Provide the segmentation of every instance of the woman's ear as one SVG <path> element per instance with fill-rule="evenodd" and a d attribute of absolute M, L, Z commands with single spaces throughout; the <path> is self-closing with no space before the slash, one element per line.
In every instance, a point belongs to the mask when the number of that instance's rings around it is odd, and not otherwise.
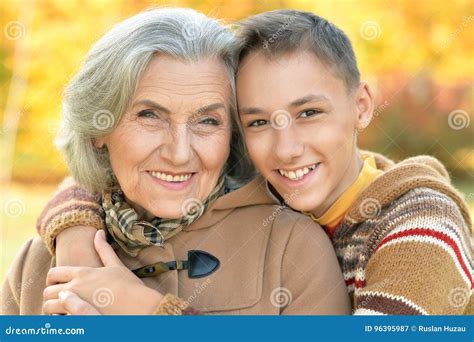
<path fill-rule="evenodd" d="M 356 127 L 357 131 L 361 131 L 368 127 L 373 117 L 374 103 L 372 91 L 369 86 L 366 82 L 361 82 L 355 94 L 356 116 Z"/>
<path fill-rule="evenodd" d="M 101 137 L 97 138 L 93 138 L 92 143 L 93 141 L 93 145 L 98 149 L 102 149 L 101 148 L 105 147 L 106 143 L 105 142 L 105 137 Z"/>

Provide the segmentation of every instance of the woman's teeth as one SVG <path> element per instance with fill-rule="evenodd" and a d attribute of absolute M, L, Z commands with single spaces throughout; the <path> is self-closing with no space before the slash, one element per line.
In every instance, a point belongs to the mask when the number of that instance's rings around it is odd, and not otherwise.
<path fill-rule="evenodd" d="M 291 171 L 284 170 L 282 169 L 278 169 L 279 173 L 283 176 L 290 179 L 291 180 L 298 180 L 302 178 L 311 171 L 314 170 L 319 163 L 317 163 L 310 166 L 295 170 Z"/>
<path fill-rule="evenodd" d="M 192 173 L 180 175 L 175 175 L 175 176 L 156 171 L 149 171 L 149 174 L 156 178 L 169 182 L 182 182 L 186 181 L 191 178 L 192 174 Z"/>

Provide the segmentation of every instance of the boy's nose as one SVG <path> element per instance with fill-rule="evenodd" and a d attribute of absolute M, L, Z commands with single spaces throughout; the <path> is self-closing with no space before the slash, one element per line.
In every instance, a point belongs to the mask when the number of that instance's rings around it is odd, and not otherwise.
<path fill-rule="evenodd" d="M 300 140 L 297 135 L 294 128 L 291 127 L 291 126 L 281 130 L 275 130 L 275 140 L 274 151 L 278 159 L 282 162 L 286 164 L 290 163 L 296 159 L 302 156 L 304 152 L 304 144 Z"/>

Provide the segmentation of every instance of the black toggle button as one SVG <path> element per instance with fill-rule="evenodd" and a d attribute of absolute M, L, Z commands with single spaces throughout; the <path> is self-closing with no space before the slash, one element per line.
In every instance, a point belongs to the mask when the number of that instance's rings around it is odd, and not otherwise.
<path fill-rule="evenodd" d="M 165 272 L 172 270 L 179 270 L 177 271 L 188 269 L 188 278 L 199 278 L 207 276 L 215 272 L 220 267 L 220 260 L 208 252 L 197 250 L 190 250 L 188 253 L 188 260 L 178 260 L 167 262 L 159 262 L 152 264 L 133 270 L 134 274 L 141 278 L 157 276 Z"/>

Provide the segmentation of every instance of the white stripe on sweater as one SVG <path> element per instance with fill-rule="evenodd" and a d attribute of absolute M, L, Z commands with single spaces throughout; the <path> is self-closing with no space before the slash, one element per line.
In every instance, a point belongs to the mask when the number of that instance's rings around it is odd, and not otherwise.
<path fill-rule="evenodd" d="M 397 300 L 402 302 L 408 306 L 420 312 L 424 315 L 428 315 L 428 312 L 421 307 L 405 297 L 400 295 L 393 295 L 385 292 L 375 291 L 369 291 L 371 290 L 363 291 L 364 290 L 357 292 L 357 296 L 365 295 L 368 296 L 379 296 L 387 298 L 393 300 Z"/>
<path fill-rule="evenodd" d="M 361 308 L 354 311 L 353 315 L 387 315 L 387 314 L 378 311 L 362 308 Z"/>

